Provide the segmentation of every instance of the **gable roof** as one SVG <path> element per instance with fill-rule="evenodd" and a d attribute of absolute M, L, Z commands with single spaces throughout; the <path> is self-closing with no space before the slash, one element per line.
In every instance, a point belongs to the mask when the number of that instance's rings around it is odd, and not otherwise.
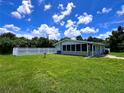
<path fill-rule="evenodd" d="M 85 43 L 88 44 L 86 43 L 90 44 L 101 45 L 106 45 L 102 43 L 93 42 L 87 41 L 75 40 L 69 39 L 65 39 L 63 40 L 62 40 L 54 44 L 54 46 L 55 46 L 61 43 L 69 41 L 76 42 Z"/>

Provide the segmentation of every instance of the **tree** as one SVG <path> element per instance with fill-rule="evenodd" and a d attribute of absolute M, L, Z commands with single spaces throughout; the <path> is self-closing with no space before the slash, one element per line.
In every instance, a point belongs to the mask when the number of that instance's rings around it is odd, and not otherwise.
<path fill-rule="evenodd" d="M 24 38 L 18 38 L 14 40 L 15 44 L 15 47 L 29 47 L 28 44 L 28 40 Z"/>
<path fill-rule="evenodd" d="M 105 41 L 102 39 L 98 38 L 90 36 L 91 37 L 88 37 L 87 41 L 98 42 L 104 43 L 103 42 Z"/>
<path fill-rule="evenodd" d="M 0 41 L 0 53 L 5 54 L 13 53 L 12 52 L 13 48 L 15 44 L 14 41 L 9 38 L 3 37 L 5 38 L 1 38 Z"/>
<path fill-rule="evenodd" d="M 93 41 L 93 37 L 91 36 L 89 36 L 87 40 L 88 41 Z"/>
<path fill-rule="evenodd" d="M 82 36 L 80 35 L 76 37 L 76 40 L 83 40 Z"/>
<path fill-rule="evenodd" d="M 12 33 L 8 32 L 9 33 L 4 33 L 0 35 L 0 38 L 4 38 L 15 39 L 16 37 L 16 35 Z"/>
<path fill-rule="evenodd" d="M 124 27 L 119 26 L 117 30 L 113 31 L 112 30 L 112 34 L 109 38 L 109 43 L 108 41 L 111 51 L 116 51 L 114 52 L 120 51 L 124 51 L 124 45 L 123 47 L 124 43 L 124 31 L 123 33 Z"/>
<path fill-rule="evenodd" d="M 38 46 L 38 42 L 39 38 L 37 37 L 33 37 L 35 38 L 31 38 L 33 39 L 29 42 L 31 42 L 31 47 L 37 47 Z"/>
<path fill-rule="evenodd" d="M 60 41 L 63 40 L 70 39 L 72 38 L 66 37 L 62 38 L 61 37 Z"/>

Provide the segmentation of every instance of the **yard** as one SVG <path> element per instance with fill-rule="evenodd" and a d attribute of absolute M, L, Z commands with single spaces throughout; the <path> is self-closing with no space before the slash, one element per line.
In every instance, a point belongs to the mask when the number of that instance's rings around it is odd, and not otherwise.
<path fill-rule="evenodd" d="M 0 93 L 124 93 L 124 60 L 111 59 L 107 58 L 90 58 L 78 56 L 55 55 L 54 55 L 51 54 L 44 58 L 43 55 L 27 56 L 20 56 L 4 55 L 0 55 Z"/>
<path fill-rule="evenodd" d="M 114 56 L 120 57 L 124 57 L 124 52 L 111 52 L 110 54 Z"/>

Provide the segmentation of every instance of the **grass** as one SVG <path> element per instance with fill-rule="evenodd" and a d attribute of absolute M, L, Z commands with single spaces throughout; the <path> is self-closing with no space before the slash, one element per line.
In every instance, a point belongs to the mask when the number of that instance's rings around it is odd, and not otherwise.
<path fill-rule="evenodd" d="M 112 52 L 109 54 L 119 57 L 124 57 L 124 52 Z"/>
<path fill-rule="evenodd" d="M 124 60 L 120 60 L 103 58 L 89 58 L 77 56 L 56 55 L 49 55 L 45 58 L 44 59 L 42 55 L 30 56 L 13 56 L 11 55 L 5 56 L 0 55 L 0 93 L 124 93 Z"/>

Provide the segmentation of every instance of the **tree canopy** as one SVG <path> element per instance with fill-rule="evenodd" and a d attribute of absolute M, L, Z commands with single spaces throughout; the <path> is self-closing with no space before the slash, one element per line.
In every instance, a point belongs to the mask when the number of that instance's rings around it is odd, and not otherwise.
<path fill-rule="evenodd" d="M 119 52 L 120 51 L 124 51 L 124 27 L 119 26 L 117 30 L 112 31 L 112 35 L 108 38 L 109 48 L 110 46 L 111 51 Z"/>
<path fill-rule="evenodd" d="M 80 35 L 76 37 L 76 40 L 83 40 L 82 36 Z"/>
<path fill-rule="evenodd" d="M 27 39 L 23 37 L 16 37 L 16 35 L 12 33 L 3 33 L 5 34 L 1 34 L 0 37 L 0 53 L 4 54 L 11 53 L 14 46 L 15 47 L 29 47 L 38 48 L 49 47 L 53 47 L 53 44 L 57 42 L 57 40 L 49 40 L 48 38 L 40 37 L 39 38 L 37 37 L 32 38 L 31 40 L 29 39 Z"/>
<path fill-rule="evenodd" d="M 31 39 L 28 39 L 24 37 L 16 37 L 16 35 L 12 33 L 8 32 L 10 33 L 5 33 L 0 35 L 0 53 L 4 54 L 7 53 L 11 53 L 14 46 L 15 47 L 30 47 L 37 48 L 50 47 L 54 47 L 53 44 L 59 41 L 57 40 L 49 40 L 48 38 L 40 37 L 35 37 Z M 86 39 L 83 39 L 82 36 L 78 36 L 77 35 L 76 40 L 86 40 L 84 41 L 88 40 L 86 41 L 99 42 L 106 43 L 107 47 L 108 47 L 112 50 L 110 51 L 124 51 L 124 27 L 120 26 L 119 26 L 117 30 L 112 31 L 112 35 L 105 39 L 105 40 L 90 36 Z M 61 39 L 60 40 L 70 39 L 71 38 L 65 37 Z"/>

